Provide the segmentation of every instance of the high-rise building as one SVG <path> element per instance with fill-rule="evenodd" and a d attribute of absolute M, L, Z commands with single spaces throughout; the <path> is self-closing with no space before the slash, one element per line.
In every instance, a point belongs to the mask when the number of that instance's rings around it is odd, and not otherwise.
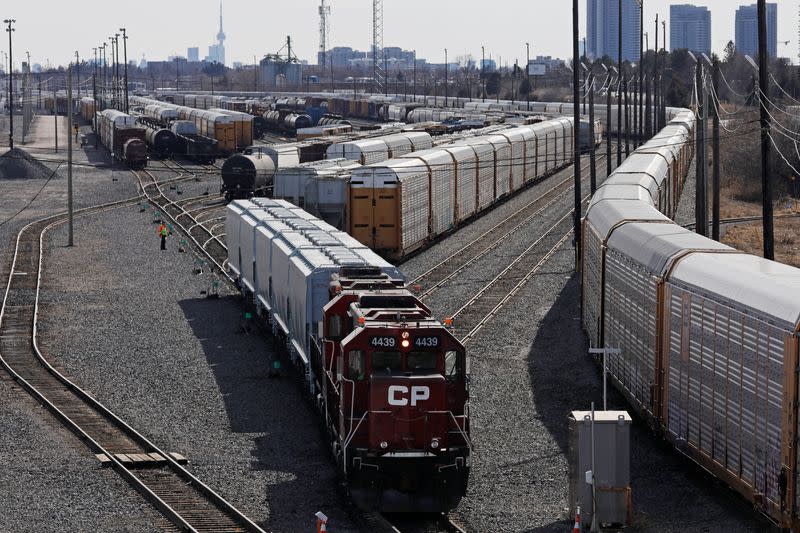
<path fill-rule="evenodd" d="M 697 53 L 704 53 L 710 56 L 711 52 L 711 14 L 707 7 L 688 4 L 670 6 L 670 50 L 687 49 Z"/>
<path fill-rule="evenodd" d="M 187 58 L 189 62 L 198 62 L 199 60 L 199 47 L 189 47 L 187 51 Z"/>
<path fill-rule="evenodd" d="M 755 58 L 758 54 L 758 19 L 757 4 L 739 6 L 736 12 L 735 27 L 735 44 L 737 52 L 744 55 L 749 55 Z M 777 15 L 778 3 L 766 3 L 767 27 L 767 50 L 769 57 L 773 58 L 777 57 Z"/>
<path fill-rule="evenodd" d="M 588 58 L 595 59 L 607 56 L 614 60 L 618 59 L 619 49 L 619 29 L 618 25 L 619 9 L 619 0 L 587 0 L 587 39 L 586 50 Z M 640 49 L 640 7 L 635 0 L 622 0 L 622 56 L 623 60 L 638 62 Z"/>

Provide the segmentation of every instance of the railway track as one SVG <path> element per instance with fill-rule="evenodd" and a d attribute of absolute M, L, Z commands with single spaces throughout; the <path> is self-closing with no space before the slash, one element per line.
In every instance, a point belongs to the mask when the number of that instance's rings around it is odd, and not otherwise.
<path fill-rule="evenodd" d="M 145 169 L 138 171 L 132 171 L 139 183 L 141 189 L 148 200 L 159 206 L 161 212 L 169 218 L 173 224 L 183 232 L 208 258 L 225 278 L 233 282 L 225 268 L 227 260 L 227 248 L 223 239 L 225 233 L 218 233 L 212 230 L 219 227 L 218 221 L 223 217 L 217 215 L 210 218 L 216 223 L 209 227 L 205 221 L 198 220 L 199 214 L 209 213 L 215 214 L 218 210 L 221 215 L 225 207 L 225 202 L 219 202 L 190 210 L 185 207 L 189 203 L 209 199 L 204 195 L 187 198 L 177 201 L 168 197 L 162 187 L 162 183 L 149 171 Z"/>
<path fill-rule="evenodd" d="M 534 277 L 573 234 L 573 208 L 564 213 L 555 223 L 542 233 L 538 234 L 538 238 L 526 248 L 498 274 L 486 283 L 464 304 L 449 315 L 455 336 L 464 344 L 470 341 L 523 287 L 530 279 Z M 544 210 L 540 207 L 507 233 L 513 233 L 530 218 Z M 457 262 L 459 258 L 466 258 L 465 267 L 473 262 L 471 255 L 462 255 L 460 250 L 452 256 Z M 433 286 L 437 288 L 456 275 L 449 274 Z M 478 252 L 481 257 L 496 247 L 496 243 L 490 242 L 485 252 Z M 568 178 L 543 195 L 547 195 L 571 179 Z M 586 195 L 581 202 L 582 206 L 589 201 L 592 195 Z M 499 240 L 504 240 L 508 235 L 500 231 Z M 567 188 L 547 204 L 554 203 Z M 460 272 L 464 268 L 459 266 L 454 272 Z M 483 236 L 472 242 L 480 242 Z M 444 262 L 451 261 L 449 256 Z M 537 202 L 538 198 L 528 205 Z"/>
<path fill-rule="evenodd" d="M 262 531 L 259 527 L 182 466 L 183 458 L 158 447 L 85 391 L 56 370 L 47 360 L 38 345 L 37 331 L 43 262 L 43 244 L 46 232 L 68 221 L 65 213 L 27 224 L 17 235 L 12 261 L 0 311 L 0 364 L 11 377 L 86 444 L 97 456 L 101 463 L 114 469 L 177 528 L 184 531 L 228 532 L 233 531 Z M 78 210 L 75 216 L 84 216 L 135 204 L 144 197 L 140 195 L 126 200 Z"/>
<path fill-rule="evenodd" d="M 532 220 L 543 213 L 560 199 L 562 195 L 574 189 L 574 173 L 557 183 L 549 189 L 532 200 L 494 226 L 471 241 L 465 246 L 447 257 L 412 281 L 411 285 L 421 292 L 420 299 L 426 299 L 448 282 L 452 280 L 467 267 L 488 254 Z M 588 162 L 581 170 L 586 170 L 589 166 Z M 598 163 L 602 160 L 603 156 L 598 159 Z"/>

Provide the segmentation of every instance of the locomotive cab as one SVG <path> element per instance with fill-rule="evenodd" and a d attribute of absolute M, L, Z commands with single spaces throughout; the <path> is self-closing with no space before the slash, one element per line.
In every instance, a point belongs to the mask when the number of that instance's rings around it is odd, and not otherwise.
<path fill-rule="evenodd" d="M 469 472 L 468 394 L 465 349 L 449 331 L 431 316 L 430 311 L 411 293 L 387 279 L 358 280 L 354 279 L 336 279 L 332 291 L 336 295 L 325 309 L 326 361 L 332 371 L 328 373 L 338 397 L 338 412 L 328 414 L 337 423 L 336 431 L 341 452 L 340 465 L 349 482 L 354 499 L 363 506 L 391 512 L 415 511 L 440 512 L 454 507 L 465 491 Z M 372 285 L 368 293 L 357 290 L 364 282 Z"/>

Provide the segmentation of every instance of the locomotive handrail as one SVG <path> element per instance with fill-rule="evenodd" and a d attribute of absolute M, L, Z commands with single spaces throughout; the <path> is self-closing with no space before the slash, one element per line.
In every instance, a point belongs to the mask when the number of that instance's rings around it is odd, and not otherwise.
<path fill-rule="evenodd" d="M 434 414 L 441 414 L 450 415 L 450 417 L 454 423 L 458 431 L 464 439 L 468 446 L 471 452 L 475 450 L 468 436 L 463 428 L 461 427 L 452 411 L 430 411 L 427 413 Z M 464 416 L 463 414 L 459 416 Z"/>
<path fill-rule="evenodd" d="M 342 449 L 344 457 L 343 458 L 343 462 L 345 474 L 347 474 L 347 449 L 351 441 L 357 432 L 360 426 L 366 417 L 367 417 L 368 411 L 364 411 L 360 419 L 354 430 L 352 427 L 352 418 L 350 418 L 351 431 L 350 431 L 343 444 Z M 352 410 L 352 403 L 351 405 L 351 412 Z"/>

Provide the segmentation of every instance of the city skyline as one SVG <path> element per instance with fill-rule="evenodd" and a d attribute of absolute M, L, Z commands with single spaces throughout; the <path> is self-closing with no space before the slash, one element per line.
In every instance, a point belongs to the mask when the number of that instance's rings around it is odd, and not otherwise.
<path fill-rule="evenodd" d="M 486 48 L 486 56 L 504 65 L 525 60 L 525 42 L 531 42 L 531 54 L 567 58 L 572 54 L 569 33 L 572 5 L 568 2 L 549 3 L 544 0 L 530 1 L 530 13 L 536 13 L 537 6 L 547 7 L 547 16 L 525 17 L 511 15 L 520 13 L 519 2 L 514 0 L 496 0 L 494 9 L 486 11 L 470 7 L 468 2 L 448 0 L 432 3 L 419 0 L 407 0 L 402 4 L 386 2 L 384 44 L 409 49 L 415 42 L 418 57 L 426 57 L 430 63 L 444 63 L 444 47 L 449 49 L 451 60 L 468 53 L 479 61 L 482 43 Z M 71 60 L 76 49 L 84 60 L 92 58 L 92 50 L 121 27 L 128 29 L 128 58 L 138 63 L 142 57 L 154 61 L 177 55 L 184 58 L 189 47 L 200 47 L 201 57 L 219 30 L 219 0 L 198 0 L 192 4 L 191 14 L 187 16 L 185 6 L 141 0 L 141 9 L 86 17 L 63 3 L 55 3 L 47 9 L 47 18 L 32 4 L 20 3 L 4 14 L 16 19 L 14 38 L 15 66 L 18 70 L 26 51 L 30 51 L 32 63 L 62 65 Z M 317 0 L 303 0 L 281 7 L 279 18 L 264 5 L 244 0 L 227 0 L 225 4 L 226 64 L 237 62 L 248 64 L 282 48 L 287 34 L 292 36 L 294 50 L 299 58 L 315 64 L 319 45 Z M 331 6 L 331 46 L 349 46 L 355 49 L 368 50 L 371 42 L 371 3 L 367 0 L 341 0 Z M 694 4 L 709 7 L 712 19 L 712 51 L 721 55 L 727 42 L 735 39 L 735 13 L 740 5 L 748 5 L 753 1 L 708 0 Z M 778 25 L 778 55 L 797 63 L 797 17 L 800 0 L 781 1 Z M 664 0 L 645 0 L 645 29 L 653 46 L 655 13 L 666 18 L 669 35 L 669 5 L 677 3 Z M 443 23 L 455 12 L 476 15 L 459 17 L 460 32 L 445 31 Z M 581 37 L 586 35 L 587 1 L 582 0 L 580 17 Z M 65 27 L 82 29 L 65 33 Z"/>

